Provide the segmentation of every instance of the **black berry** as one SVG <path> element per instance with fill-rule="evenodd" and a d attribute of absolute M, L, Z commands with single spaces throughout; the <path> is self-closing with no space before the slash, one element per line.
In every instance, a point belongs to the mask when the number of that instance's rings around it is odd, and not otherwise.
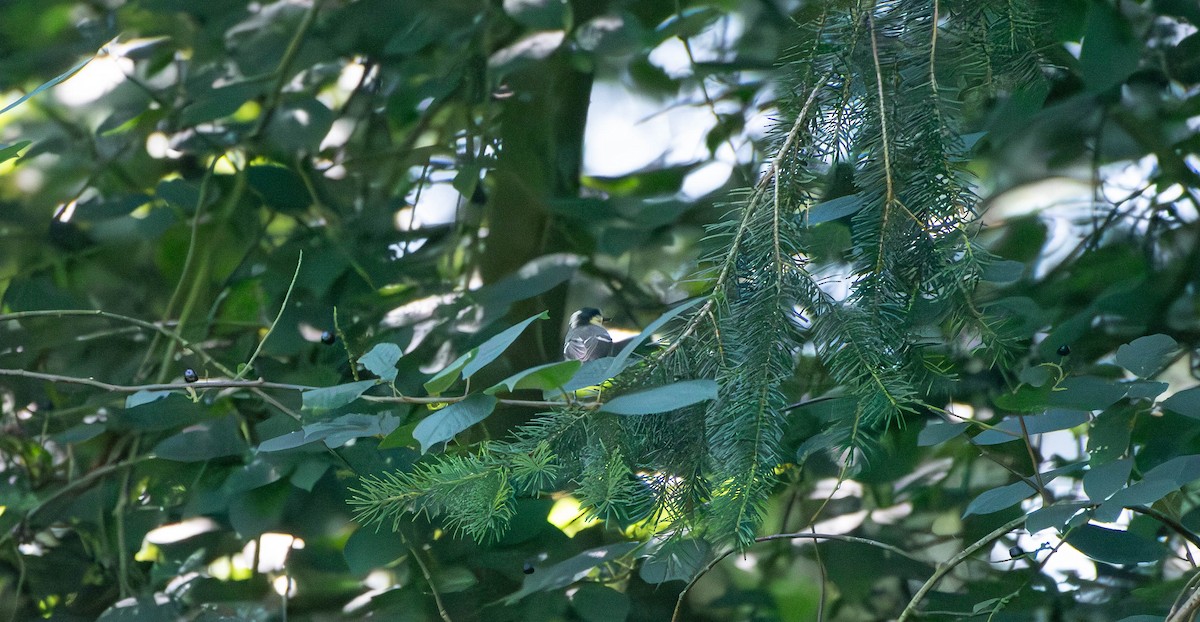
<path fill-rule="evenodd" d="M 192 383 L 196 382 L 199 378 L 196 372 L 191 368 L 187 368 L 184 372 L 183 377 L 185 382 Z"/>
<path fill-rule="evenodd" d="M 336 340 L 335 334 L 329 331 L 323 331 L 320 337 L 321 342 L 327 345 L 332 345 Z"/>
<path fill-rule="evenodd" d="M 535 572 L 535 568 L 532 563 L 526 561 L 523 566 L 523 573 L 527 575 L 533 574 Z"/>
<path fill-rule="evenodd" d="M 1057 354 L 1064 357 L 1071 355 L 1071 348 L 1066 345 L 1061 345 L 1057 350 Z"/>
<path fill-rule="evenodd" d="M 1017 558 L 1025 556 L 1025 551 L 1019 546 L 1014 546 L 1009 549 L 1009 554 L 1011 558 Z"/>

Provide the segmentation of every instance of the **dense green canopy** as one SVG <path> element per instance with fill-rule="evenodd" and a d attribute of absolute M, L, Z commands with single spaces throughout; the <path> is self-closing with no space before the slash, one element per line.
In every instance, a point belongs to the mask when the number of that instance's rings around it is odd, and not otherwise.
<path fill-rule="evenodd" d="M 1200 371 L 1200 9 L 1193 1 L 1037 0 L 275 0 L 11 0 L 0 7 L 0 620 L 845 620 L 1186 620 L 1200 610 Z M 612 357 L 562 361 L 567 317 L 581 306 L 602 308 L 617 342 Z"/>

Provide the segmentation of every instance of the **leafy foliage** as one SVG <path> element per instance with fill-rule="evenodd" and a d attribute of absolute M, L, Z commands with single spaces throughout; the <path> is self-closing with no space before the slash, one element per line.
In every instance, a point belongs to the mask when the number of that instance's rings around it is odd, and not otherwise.
<path fill-rule="evenodd" d="M 1181 2 L 892 0 L 803 2 L 545 1 L 86 2 L 14 0 L 0 7 L 0 468 L 0 617 L 11 619 L 529 619 L 1188 619 L 1200 605 L 1191 557 L 1200 543 L 1195 493 L 1200 452 L 1196 314 L 1200 271 L 1195 8 Z M 666 118 L 664 136 L 703 124 L 694 160 L 667 151 L 617 175 L 588 162 L 620 126 L 652 139 Z M 610 359 L 560 362 L 562 322 L 578 306 L 602 306 L 631 337 Z M 699 193 L 697 181 L 731 167 L 723 187 Z M 634 124 L 621 101 L 658 106 Z"/>

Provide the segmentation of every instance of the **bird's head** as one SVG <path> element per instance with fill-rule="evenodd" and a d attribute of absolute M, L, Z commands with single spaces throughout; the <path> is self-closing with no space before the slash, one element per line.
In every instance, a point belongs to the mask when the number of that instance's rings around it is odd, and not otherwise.
<path fill-rule="evenodd" d="M 570 327 L 575 328 L 592 324 L 601 325 L 605 319 L 599 309 L 590 307 L 584 307 L 572 314 L 570 321 Z"/>

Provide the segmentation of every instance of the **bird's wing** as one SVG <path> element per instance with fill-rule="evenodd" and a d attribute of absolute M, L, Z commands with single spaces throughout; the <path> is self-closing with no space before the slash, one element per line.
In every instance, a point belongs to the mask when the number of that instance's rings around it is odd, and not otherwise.
<path fill-rule="evenodd" d="M 612 350 L 612 340 L 610 334 L 602 326 L 588 325 L 575 328 L 568 332 L 564 345 L 564 358 L 571 360 L 589 361 L 610 355 Z"/>

